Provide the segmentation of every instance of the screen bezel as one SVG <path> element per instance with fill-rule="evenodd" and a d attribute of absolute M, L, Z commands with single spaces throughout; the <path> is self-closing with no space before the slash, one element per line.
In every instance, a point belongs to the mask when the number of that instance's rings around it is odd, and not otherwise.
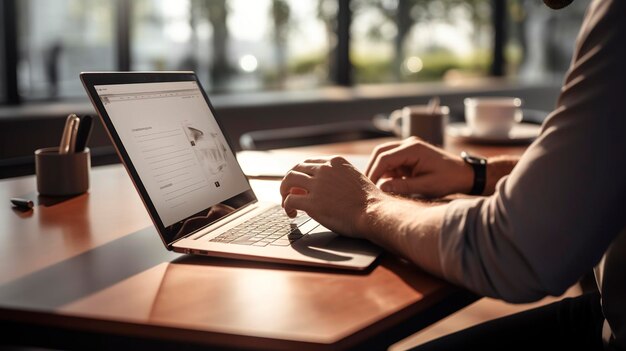
<path fill-rule="evenodd" d="M 187 81 L 194 81 L 198 86 L 208 106 L 225 138 L 229 148 L 234 153 L 233 143 L 229 137 L 224 131 L 223 125 L 200 82 L 194 72 L 185 71 L 183 72 L 81 72 L 80 77 L 84 87 L 103 124 L 114 146 L 133 182 L 153 222 L 157 229 L 163 243 L 168 250 L 172 250 L 174 243 L 212 224 L 230 216 L 247 206 L 258 201 L 247 178 L 248 190 L 232 197 L 226 201 L 233 200 L 240 197 L 244 199 L 249 198 L 250 200 L 229 214 L 205 225 L 201 228 L 188 233 L 183 237 L 168 242 L 166 238 L 172 238 L 176 235 L 173 228 L 174 224 L 169 227 L 165 227 L 144 185 L 123 144 L 121 139 L 94 86 L 120 84 L 159 83 Z M 194 213 L 178 222 L 185 221 L 195 217 L 198 213 Z M 199 213 L 207 211 L 215 204 L 211 205 Z M 241 166 L 237 163 L 238 170 L 243 173 Z"/>

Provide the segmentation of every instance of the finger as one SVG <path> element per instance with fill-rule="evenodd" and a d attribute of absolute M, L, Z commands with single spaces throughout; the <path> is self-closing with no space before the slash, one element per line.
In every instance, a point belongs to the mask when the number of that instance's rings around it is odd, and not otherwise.
<path fill-rule="evenodd" d="M 321 164 L 329 162 L 330 160 L 333 156 L 322 156 L 320 157 L 310 158 L 305 160 L 303 163 L 316 164 Z"/>
<path fill-rule="evenodd" d="M 369 178 L 375 183 L 379 181 L 382 175 L 390 171 L 395 170 L 400 167 L 407 168 L 414 170 L 418 165 L 425 147 L 427 146 L 416 138 L 411 137 L 394 149 L 383 152 L 377 158 L 371 170 Z"/>
<path fill-rule="evenodd" d="M 333 166 L 346 165 L 353 166 L 345 157 L 336 155 L 329 159 L 330 164 Z"/>
<path fill-rule="evenodd" d="M 297 210 L 301 210 L 308 213 L 307 209 L 311 202 L 308 194 L 302 195 L 295 194 L 291 194 L 286 197 L 284 201 L 283 206 L 287 215 L 292 218 L 297 215 Z"/>
<path fill-rule="evenodd" d="M 309 194 L 308 193 L 308 191 L 302 188 L 297 188 L 295 187 L 291 189 L 290 194 L 301 195 Z"/>
<path fill-rule="evenodd" d="M 312 165 L 327 163 L 331 157 L 326 157 L 320 156 L 322 157 L 309 158 L 295 165 L 292 169 L 296 169 L 298 166 L 303 165 L 313 166 Z M 307 172 L 302 172 L 305 173 Z"/>
<path fill-rule="evenodd" d="M 292 170 L 295 171 L 306 174 L 310 176 L 314 176 L 319 170 L 319 164 L 304 163 L 300 163 L 293 167 Z"/>
<path fill-rule="evenodd" d="M 394 178 L 413 177 L 417 175 L 412 173 L 414 172 L 413 171 L 411 167 L 402 166 L 397 168 L 389 170 L 382 175 L 379 179 L 379 183 L 382 179 L 389 178 Z"/>
<path fill-rule="evenodd" d="M 426 181 L 421 177 L 415 177 L 413 178 L 402 178 L 386 179 L 379 184 L 380 189 L 385 192 L 404 195 L 417 194 L 428 192 Z"/>
<path fill-rule="evenodd" d="M 398 167 L 405 166 L 415 166 L 409 163 L 409 152 L 404 148 L 401 147 L 384 152 L 379 155 L 375 161 L 369 176 L 370 180 L 374 183 L 377 183 L 378 181 L 384 174 L 395 171 Z"/>
<path fill-rule="evenodd" d="M 308 191 L 312 179 L 309 175 L 292 170 L 290 170 L 283 179 L 280 186 L 280 192 L 283 202 L 290 193 L 292 188 L 299 188 Z"/>
<path fill-rule="evenodd" d="M 424 140 L 423 139 L 417 136 L 411 136 L 403 140 L 402 141 L 403 144 L 412 144 L 416 142 L 420 142 Z"/>
<path fill-rule="evenodd" d="M 305 190 L 300 188 L 292 188 L 290 192 L 290 195 L 305 195 L 309 193 Z M 294 218 L 296 215 L 297 217 L 297 210 L 293 209 L 291 209 L 288 211 L 285 209 L 286 212 L 289 217 Z"/>
<path fill-rule="evenodd" d="M 390 142 L 382 144 L 376 147 L 372 153 L 369 160 L 364 174 L 368 176 L 368 178 L 372 168 L 372 167 L 379 154 L 386 151 L 394 148 L 398 146 L 403 142 L 401 141 L 393 141 L 395 142 Z"/>

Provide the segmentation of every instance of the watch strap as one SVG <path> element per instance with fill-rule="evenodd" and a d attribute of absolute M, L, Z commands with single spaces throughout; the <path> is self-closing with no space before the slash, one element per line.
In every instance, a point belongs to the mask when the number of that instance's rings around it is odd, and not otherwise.
<path fill-rule="evenodd" d="M 474 179 L 472 189 L 470 190 L 469 195 L 482 195 L 484 191 L 486 184 L 486 175 L 487 159 L 469 155 L 467 152 L 462 152 L 461 155 L 465 162 L 472 166 L 474 174 Z"/>

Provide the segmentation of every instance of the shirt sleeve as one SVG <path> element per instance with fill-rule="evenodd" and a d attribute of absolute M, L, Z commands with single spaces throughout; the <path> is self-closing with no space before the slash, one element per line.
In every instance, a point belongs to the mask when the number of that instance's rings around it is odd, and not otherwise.
<path fill-rule="evenodd" d="M 625 225 L 626 203 L 626 62 L 624 39 L 626 35 L 624 22 L 625 8 L 623 0 L 596 0 L 591 3 L 578 39 L 573 62 L 567 75 L 556 109 L 544 122 L 541 135 L 527 150 L 510 175 L 500 180 L 492 197 L 453 201 L 446 212 L 439 243 L 441 263 L 445 277 L 478 293 L 514 302 L 534 301 L 546 295 L 559 295 L 597 264 L 610 243 Z"/>

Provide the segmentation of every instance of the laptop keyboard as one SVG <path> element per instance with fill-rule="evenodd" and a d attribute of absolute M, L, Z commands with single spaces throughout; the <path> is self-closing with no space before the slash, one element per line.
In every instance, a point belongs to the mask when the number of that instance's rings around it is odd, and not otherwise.
<path fill-rule="evenodd" d="M 212 242 L 228 243 L 242 245 L 247 245 L 264 247 L 269 245 L 276 246 L 287 246 L 303 237 L 306 234 L 317 227 L 318 223 L 300 211 L 296 218 L 289 218 L 280 206 L 270 208 L 264 212 L 210 240 Z"/>

